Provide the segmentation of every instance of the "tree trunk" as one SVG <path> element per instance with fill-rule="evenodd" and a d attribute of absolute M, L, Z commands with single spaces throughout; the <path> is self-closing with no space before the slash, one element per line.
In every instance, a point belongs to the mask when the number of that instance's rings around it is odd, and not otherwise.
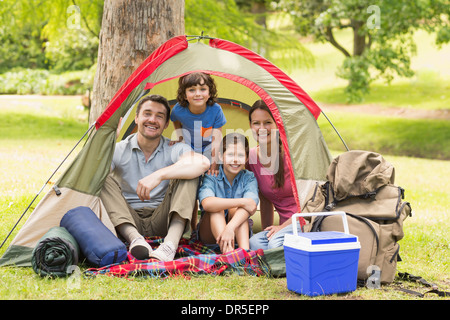
<path fill-rule="evenodd" d="M 251 6 L 251 13 L 257 15 L 256 19 L 255 17 L 255 22 L 265 28 L 267 27 L 266 22 L 266 18 L 265 14 L 267 11 L 266 7 L 265 2 L 252 1 Z"/>
<path fill-rule="evenodd" d="M 176 0 L 105 0 L 102 23 L 99 40 L 98 64 L 93 87 L 92 105 L 89 118 L 90 125 L 95 121 L 106 107 L 114 95 L 136 68 L 160 45 L 172 37 L 184 34 L 184 1 Z"/>
<path fill-rule="evenodd" d="M 351 24 L 353 29 L 353 46 L 354 44 L 353 51 L 353 56 L 361 56 L 363 53 L 365 49 L 366 45 L 366 37 L 363 33 L 363 35 L 360 34 L 360 30 L 363 26 L 365 22 L 361 21 L 352 20 Z"/>

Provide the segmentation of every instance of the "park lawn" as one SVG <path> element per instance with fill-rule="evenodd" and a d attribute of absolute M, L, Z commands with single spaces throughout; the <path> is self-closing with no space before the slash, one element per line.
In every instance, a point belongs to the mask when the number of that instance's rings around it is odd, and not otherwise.
<path fill-rule="evenodd" d="M 57 279 L 41 278 L 30 268 L 17 268 L 5 267 L 0 269 L 0 299 L 82 300 L 175 299 L 200 300 L 205 299 L 244 300 L 274 299 L 285 300 L 312 299 L 316 300 L 339 299 L 381 299 L 396 300 L 417 298 L 396 290 L 394 285 L 384 286 L 382 290 L 359 289 L 349 294 L 310 298 L 287 291 L 286 278 L 273 278 L 230 275 L 226 276 L 203 276 L 181 277 L 166 280 L 142 278 L 125 279 L 100 276 L 93 278 Z M 74 117 L 63 117 L 64 111 L 56 112 L 56 116 L 33 114 L 29 123 L 26 116 L 31 110 L 26 108 L 16 109 L 12 112 L 0 100 L 0 117 L 12 125 L 0 135 L 0 164 L 2 168 L 0 175 L 0 237 L 2 241 L 30 202 L 35 194 L 87 128 L 87 124 L 79 120 L 84 111 L 80 110 Z M 406 189 L 406 200 L 411 202 L 414 214 L 405 223 L 405 237 L 400 243 L 403 262 L 399 262 L 399 271 L 420 275 L 447 290 L 450 285 L 448 228 L 450 224 L 450 215 L 448 208 L 450 204 L 449 183 L 450 166 L 448 161 L 400 156 L 395 155 L 396 148 L 391 148 L 392 153 L 384 154 L 387 160 L 392 162 L 396 168 L 396 183 Z M 340 123 L 340 129 L 346 131 L 348 127 L 365 120 L 354 115 L 346 115 L 347 122 Z M 70 158 L 43 192 L 47 191 L 71 160 Z M 403 282 L 403 286 L 423 292 L 427 289 Z M 14 232 L 12 238 L 30 214 L 29 211 Z M 342 152 L 339 148 L 332 148 L 334 157 Z M 427 295 L 425 299 L 441 299 L 434 295 Z M 2 256 L 12 237 L 0 251 Z M 418 126 L 417 131 L 426 131 L 425 127 Z M 58 108 L 64 109 L 61 104 L 56 104 Z M 31 209 L 39 202 L 41 195 Z M 75 101 L 68 108 L 73 108 Z M 62 130 L 67 134 L 61 135 Z"/>
<path fill-rule="evenodd" d="M 340 134 L 350 150 L 369 150 L 385 154 L 390 154 L 433 159 L 450 160 L 450 126 L 448 120 L 416 119 L 408 119 L 397 117 L 389 117 L 376 115 L 368 116 L 362 113 L 353 113 L 340 111 L 326 112 L 328 117 Z M 345 151 L 344 146 L 333 128 L 328 122 L 324 116 L 320 116 L 318 122 L 328 146 L 331 149 Z"/>
<path fill-rule="evenodd" d="M 178 277 L 173 279 L 135 278 L 125 279 L 100 276 L 93 278 L 78 278 L 74 280 L 41 278 L 35 274 L 31 268 L 17 268 L 5 267 L 0 269 L 0 278 L 2 282 L 0 293 L 1 299 L 42 299 L 46 300 L 75 299 L 79 300 L 128 299 L 185 299 L 189 300 L 218 299 L 239 300 L 280 299 L 284 300 L 313 299 L 288 291 L 285 278 L 274 279 L 263 277 L 241 276 L 234 275 L 226 276 L 204 276 Z M 447 208 L 450 204 L 450 196 L 444 190 L 448 190 L 449 184 L 446 178 L 450 172 L 448 161 L 416 159 L 408 157 L 386 156 L 387 160 L 392 162 L 396 168 L 397 183 L 406 189 L 406 199 L 412 203 L 413 215 L 405 221 L 405 237 L 400 243 L 403 262 L 399 262 L 398 271 L 422 276 L 430 281 L 438 284 L 441 289 L 449 288 L 450 282 L 448 267 L 450 262 L 449 251 L 448 228 L 450 224 L 450 216 Z M 0 232 L 2 240 L 31 199 L 31 195 L 1 197 L 0 204 L 1 227 Z M 416 299 L 416 297 L 400 292 L 393 286 L 383 286 L 383 290 L 370 290 L 362 287 L 349 294 L 312 298 L 316 300 L 339 299 Z M 403 282 L 403 286 L 424 293 L 426 288 Z M 434 295 L 427 295 L 425 299 L 439 299 Z M 410 172 L 418 172 L 414 176 Z M 31 180 L 39 180 L 37 176 Z M 2 247 L 0 254 L 5 251 Z"/>
<path fill-rule="evenodd" d="M 450 80 L 445 81 L 439 78 L 434 78 L 431 73 L 430 80 L 422 79 L 420 77 L 427 78 L 419 73 L 414 79 L 398 81 L 388 86 L 381 83 L 376 83 L 371 86 L 369 94 L 365 96 L 363 102 L 359 104 L 362 108 L 366 105 L 376 105 L 381 107 L 390 108 L 416 109 L 427 110 L 450 110 Z M 346 99 L 344 86 L 332 87 L 311 92 L 312 98 L 321 104 L 339 104 L 337 105 L 347 104 Z"/>

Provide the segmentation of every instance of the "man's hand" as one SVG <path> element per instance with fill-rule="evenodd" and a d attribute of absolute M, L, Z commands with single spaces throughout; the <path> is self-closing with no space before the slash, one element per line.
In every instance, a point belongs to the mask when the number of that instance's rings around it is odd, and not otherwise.
<path fill-rule="evenodd" d="M 160 184 L 162 180 L 159 172 L 157 171 L 139 180 L 136 192 L 141 201 L 148 200 L 150 200 L 150 193 L 154 188 Z"/>

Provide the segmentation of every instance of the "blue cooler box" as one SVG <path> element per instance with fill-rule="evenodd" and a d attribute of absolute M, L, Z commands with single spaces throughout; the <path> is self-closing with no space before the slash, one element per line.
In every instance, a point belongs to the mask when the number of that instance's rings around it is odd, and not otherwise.
<path fill-rule="evenodd" d="M 360 244 L 357 237 L 348 233 L 345 214 L 340 212 L 334 213 L 329 212 L 312 215 L 322 215 L 339 214 L 343 215 L 344 227 L 346 233 L 330 231 L 331 232 L 318 232 L 302 233 L 298 234 L 296 228 L 296 222 L 293 217 L 294 233 L 285 235 L 284 246 L 284 250 L 286 265 L 287 288 L 291 291 L 310 296 L 326 295 L 331 294 L 349 292 L 356 290 Z M 297 214 L 293 216 L 305 216 Z"/>

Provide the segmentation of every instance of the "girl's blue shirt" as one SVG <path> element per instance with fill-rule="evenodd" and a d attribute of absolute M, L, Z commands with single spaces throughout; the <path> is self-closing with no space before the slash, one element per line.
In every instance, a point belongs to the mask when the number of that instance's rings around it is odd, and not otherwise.
<path fill-rule="evenodd" d="M 232 184 L 230 184 L 223 171 L 223 166 L 219 165 L 219 173 L 217 176 L 213 175 L 205 174 L 201 185 L 198 192 L 198 197 L 200 204 L 206 197 L 231 198 L 249 198 L 254 200 L 257 206 L 259 201 L 257 180 L 252 172 L 245 169 L 240 171 L 234 179 Z"/>

